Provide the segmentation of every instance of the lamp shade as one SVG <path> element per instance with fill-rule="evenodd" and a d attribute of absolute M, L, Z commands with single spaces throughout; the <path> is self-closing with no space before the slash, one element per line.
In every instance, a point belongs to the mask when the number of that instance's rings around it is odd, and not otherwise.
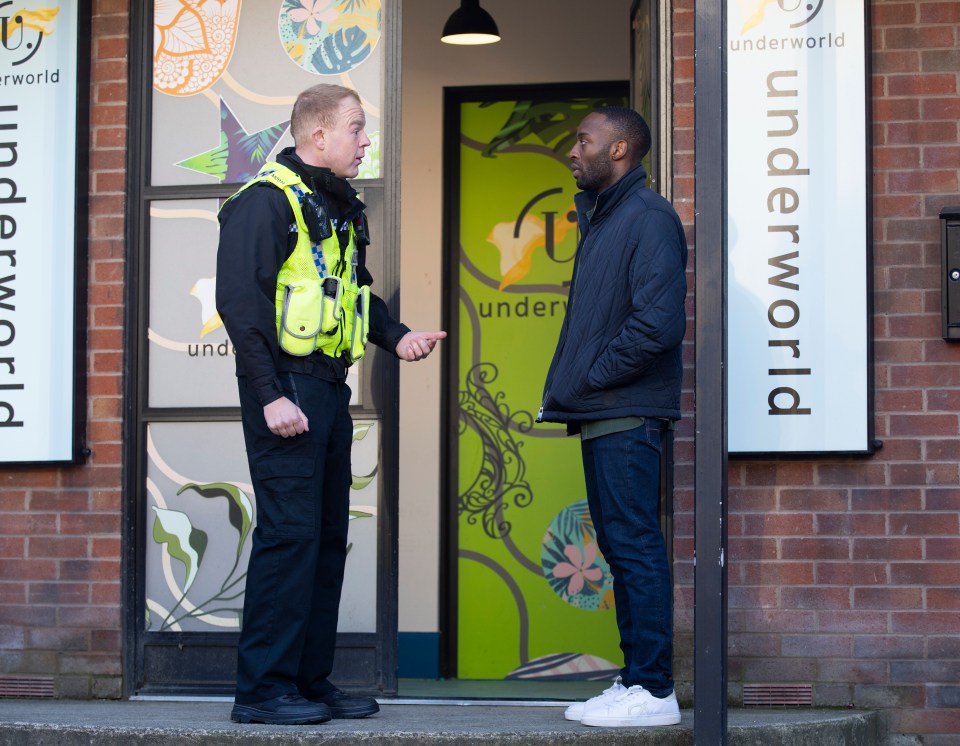
<path fill-rule="evenodd" d="M 475 45 L 493 43 L 500 40 L 499 31 L 495 22 L 489 13 L 480 7 L 479 0 L 461 0 L 461 6 L 451 14 L 443 29 L 441 41 L 449 44 L 468 45 Z"/>

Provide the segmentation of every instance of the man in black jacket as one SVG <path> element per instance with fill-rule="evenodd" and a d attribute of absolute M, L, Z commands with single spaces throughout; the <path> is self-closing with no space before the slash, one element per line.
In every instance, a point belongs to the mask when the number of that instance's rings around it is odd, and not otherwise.
<path fill-rule="evenodd" d="M 661 438 L 672 422 L 680 417 L 681 346 L 686 324 L 685 308 L 687 247 L 682 225 L 671 204 L 645 186 L 646 175 L 640 161 L 650 149 L 650 130 L 639 114 L 625 107 L 604 107 L 588 115 L 581 124 L 570 156 L 579 194 L 575 196 L 580 234 L 568 304 L 555 355 L 548 372 L 538 421 L 562 422 L 580 435 L 588 501 L 599 547 L 611 569 L 624 665 L 616 682 L 596 698 L 567 707 L 565 718 L 596 726 L 669 725 L 681 721 L 672 678 L 672 590 L 664 539 L 658 524 Z"/>
<path fill-rule="evenodd" d="M 357 92 L 340 86 L 320 84 L 302 92 L 294 105 L 290 126 L 296 147 L 286 149 L 222 208 L 217 270 L 217 307 L 236 352 L 242 423 L 257 508 L 257 521 L 249 563 L 239 646 L 234 721 L 291 724 L 370 716 L 379 710 L 374 698 L 347 696 L 330 682 L 347 545 L 352 431 L 346 375 L 348 366 L 362 355 L 368 326 L 370 342 L 409 362 L 427 357 L 445 332 L 415 332 L 391 318 L 384 302 L 367 290 L 373 280 L 364 263 L 368 238 L 363 204 L 345 179 L 356 177 L 366 148 L 365 117 Z M 319 298 L 331 298 L 329 318 L 320 311 Z M 300 315 L 292 322 L 286 315 L 294 307 Z"/>

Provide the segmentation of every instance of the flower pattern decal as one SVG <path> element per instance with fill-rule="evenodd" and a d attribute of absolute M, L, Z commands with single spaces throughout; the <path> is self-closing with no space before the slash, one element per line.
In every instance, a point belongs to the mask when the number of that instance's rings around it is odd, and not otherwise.
<path fill-rule="evenodd" d="M 354 69 L 365 61 L 379 41 L 381 33 L 381 0 L 283 0 L 278 22 L 280 41 L 292 61 L 305 70 L 314 74 L 336 76 Z"/>
<path fill-rule="evenodd" d="M 573 596 L 582 591 L 587 580 L 595 582 L 600 581 L 603 577 L 603 570 L 599 567 L 594 565 L 598 553 L 596 544 L 591 542 L 585 545 L 582 555 L 579 547 L 574 544 L 570 544 L 565 547 L 563 552 L 570 561 L 557 563 L 552 570 L 553 577 L 561 579 L 569 578 L 568 586 L 566 590 L 567 594 Z"/>
<path fill-rule="evenodd" d="M 575 607 L 590 611 L 614 608 L 612 588 L 613 578 L 608 565 L 598 550 L 595 531 L 586 500 L 582 500 L 565 507 L 551 523 L 544 537 L 541 553 L 541 568 L 546 580 L 561 599 Z"/>

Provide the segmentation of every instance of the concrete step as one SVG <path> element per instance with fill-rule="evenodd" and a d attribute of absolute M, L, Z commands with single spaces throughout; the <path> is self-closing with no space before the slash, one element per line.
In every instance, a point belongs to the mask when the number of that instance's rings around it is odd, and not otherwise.
<path fill-rule="evenodd" d="M 271 746 L 328 744 L 340 746 L 421 746 L 432 744 L 463 746 L 506 744 L 513 746 L 554 746 L 561 744 L 617 746 L 691 746 L 693 742 L 693 712 L 684 710 L 680 725 L 654 728 L 592 728 L 564 720 L 562 714 L 565 703 L 536 706 L 516 706 L 488 704 L 398 704 L 396 700 L 381 700 L 381 713 L 363 720 L 338 720 L 318 725 L 282 726 L 233 724 L 230 720 L 230 701 L 122 701 L 0 700 L 0 744 L 7 746 L 162 746 L 193 744 L 205 746 Z M 874 746 L 879 743 L 877 713 L 853 710 L 765 709 L 731 709 L 728 714 L 728 746 Z"/>

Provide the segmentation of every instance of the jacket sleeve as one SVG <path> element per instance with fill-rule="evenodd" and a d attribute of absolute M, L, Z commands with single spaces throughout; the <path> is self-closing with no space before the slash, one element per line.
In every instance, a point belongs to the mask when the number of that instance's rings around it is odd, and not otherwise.
<path fill-rule="evenodd" d="M 685 298 L 686 294 L 686 244 L 681 224 L 664 210 L 649 210 L 644 214 L 638 233 L 638 242 L 627 269 L 629 310 L 619 333 L 610 340 L 591 367 L 588 376 L 588 383 L 599 391 L 616 387 L 639 377 L 646 368 L 682 342 L 686 326 Z"/>
<path fill-rule="evenodd" d="M 289 228 L 295 219 L 286 197 L 281 190 L 268 185 L 254 185 L 230 200 L 220 213 L 220 235 L 217 263 L 216 306 L 236 352 L 238 374 L 247 375 L 263 406 L 283 396 L 277 374 L 279 351 L 276 329 L 276 283 L 279 270 L 292 249 Z"/>
<path fill-rule="evenodd" d="M 369 341 L 396 357 L 396 347 L 402 337 L 410 331 L 409 327 L 397 321 L 390 316 L 386 303 L 378 296 L 371 292 L 370 324 Z M 361 253 L 358 271 L 358 285 L 373 285 L 373 278 L 365 264 L 366 246 Z"/>

